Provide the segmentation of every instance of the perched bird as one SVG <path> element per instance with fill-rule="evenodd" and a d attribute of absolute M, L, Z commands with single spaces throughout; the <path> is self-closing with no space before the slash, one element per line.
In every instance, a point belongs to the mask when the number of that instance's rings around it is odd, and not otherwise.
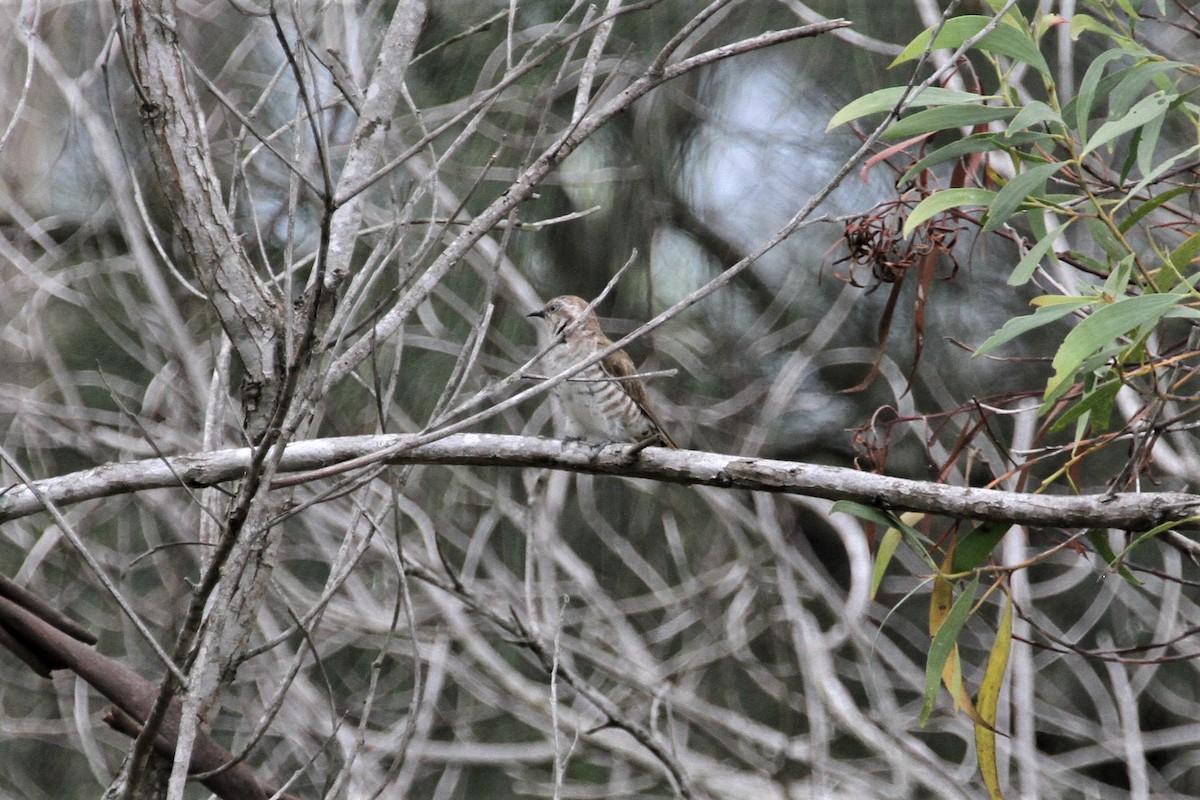
<path fill-rule="evenodd" d="M 608 442 L 632 442 L 642 446 L 651 444 L 674 448 L 675 444 L 663 429 L 650 403 L 647 391 L 641 379 L 627 377 L 637 374 L 632 361 L 624 351 L 617 350 L 556 387 L 556 392 L 567 414 L 586 436 L 598 437 Z M 551 377 L 591 357 L 612 345 L 612 341 L 603 333 L 596 315 L 587 309 L 588 302 L 579 297 L 567 295 L 552 299 L 541 309 L 526 315 L 545 319 L 555 340 L 554 344 L 541 360 Z"/>

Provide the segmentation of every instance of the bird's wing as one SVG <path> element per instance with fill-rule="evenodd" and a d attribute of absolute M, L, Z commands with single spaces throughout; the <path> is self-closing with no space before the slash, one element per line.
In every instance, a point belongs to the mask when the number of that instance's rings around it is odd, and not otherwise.
<path fill-rule="evenodd" d="M 666 432 L 652 407 L 644 384 L 641 379 L 628 380 L 618 381 L 618 385 L 624 390 L 653 423 L 666 446 L 672 449 L 678 448 Z M 627 378 L 636 374 L 636 369 L 630 357 L 623 351 L 619 350 L 601 359 L 600 364 L 604 372 L 612 378 Z"/>

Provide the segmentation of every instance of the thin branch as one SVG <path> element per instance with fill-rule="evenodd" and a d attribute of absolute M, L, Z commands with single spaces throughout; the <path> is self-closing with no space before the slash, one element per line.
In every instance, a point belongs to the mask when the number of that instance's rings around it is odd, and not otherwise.
<path fill-rule="evenodd" d="M 328 391 L 365 359 L 378 342 L 391 336 L 450 270 L 473 246 L 513 209 L 526 200 L 540 182 L 586 139 L 611 119 L 658 86 L 691 70 L 736 55 L 780 43 L 820 35 L 851 23 L 839 19 L 816 25 L 805 26 L 772 33 L 711 50 L 668 67 L 660 76 L 649 72 L 632 83 L 599 109 L 588 114 L 556 139 L 522 174 L 514 183 L 473 220 L 435 260 L 400 300 L 369 332 L 348 348 L 328 369 L 323 389 Z"/>
<path fill-rule="evenodd" d="M 44 492 L 39 483 L 31 480 L 19 463 L 0 446 L 0 460 L 10 468 L 22 482 L 21 487 L 43 508 L 50 513 L 56 524 L 84 561 L 100 583 L 115 601 L 169 672 L 182 684 L 186 684 L 186 679 L 169 655 L 165 651 L 147 627 L 145 623 L 109 576 L 103 566 L 72 525 L 62 513 L 55 501 Z"/>

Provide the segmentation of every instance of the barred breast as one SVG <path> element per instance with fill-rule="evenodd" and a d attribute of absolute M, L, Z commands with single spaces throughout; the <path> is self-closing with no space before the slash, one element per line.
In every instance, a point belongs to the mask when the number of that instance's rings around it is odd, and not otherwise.
<path fill-rule="evenodd" d="M 660 434 L 657 427 L 625 389 L 624 382 L 615 380 L 597 363 L 555 388 L 556 392 L 566 414 L 585 437 L 614 442 L 637 442 Z M 551 349 L 544 359 L 551 376 L 585 359 L 590 353 L 573 357 L 575 348 L 563 343 Z"/>

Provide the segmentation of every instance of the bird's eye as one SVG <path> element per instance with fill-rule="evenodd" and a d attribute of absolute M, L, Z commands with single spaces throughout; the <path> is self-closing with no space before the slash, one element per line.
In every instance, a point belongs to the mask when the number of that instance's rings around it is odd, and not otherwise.
<path fill-rule="evenodd" d="M 559 310 L 561 306 L 559 302 L 551 302 L 547 307 L 548 312 L 555 312 Z"/>

